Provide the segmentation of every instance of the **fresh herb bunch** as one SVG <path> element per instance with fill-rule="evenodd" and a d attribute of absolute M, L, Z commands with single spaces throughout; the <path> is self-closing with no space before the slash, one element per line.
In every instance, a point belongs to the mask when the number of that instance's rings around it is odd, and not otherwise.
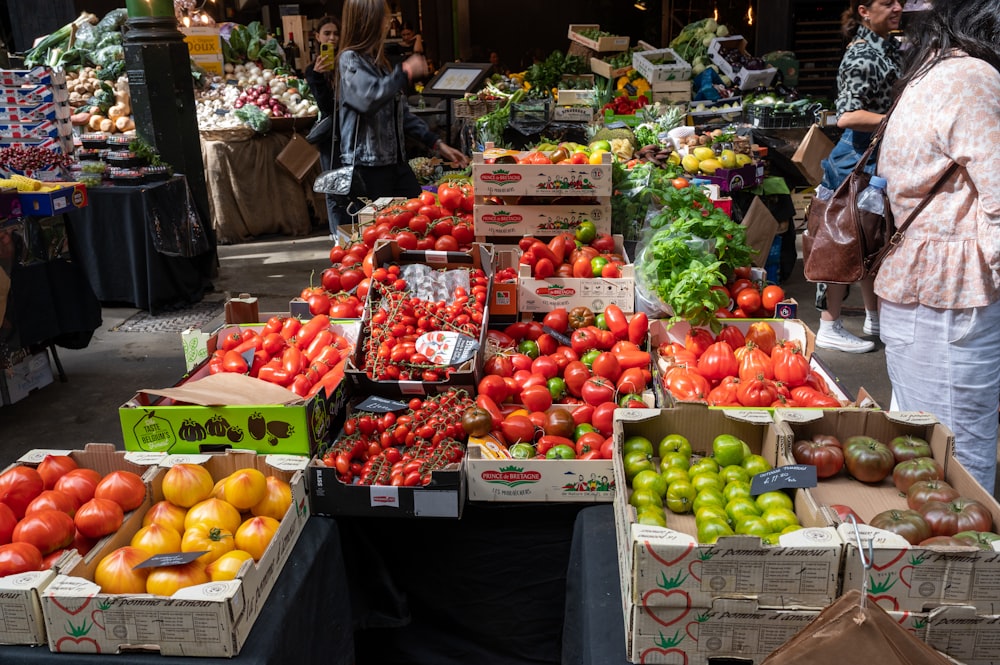
<path fill-rule="evenodd" d="M 142 158 L 151 166 L 159 166 L 163 165 L 160 155 L 154 147 L 140 138 L 135 138 L 129 144 L 129 150 L 136 154 L 136 156 Z"/>
<path fill-rule="evenodd" d="M 532 96 L 550 96 L 553 88 L 557 87 L 561 78 L 564 74 L 579 75 L 589 73 L 589 67 L 582 57 L 572 55 L 568 56 L 557 50 L 551 53 L 544 61 L 532 64 L 525 73 L 524 81 L 530 83 Z"/>

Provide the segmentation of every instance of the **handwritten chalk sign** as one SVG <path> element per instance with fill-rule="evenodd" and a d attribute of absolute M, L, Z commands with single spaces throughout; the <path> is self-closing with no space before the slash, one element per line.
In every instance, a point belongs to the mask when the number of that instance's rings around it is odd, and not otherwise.
<path fill-rule="evenodd" d="M 376 413 L 382 413 L 402 411 L 408 409 L 408 404 L 397 400 L 392 400 L 377 396 L 370 396 L 355 407 L 355 410 Z"/>
<path fill-rule="evenodd" d="M 157 567 L 185 565 L 195 560 L 209 551 L 198 551 L 196 552 L 184 552 L 157 554 L 147 559 L 133 568 L 135 569 Z"/>
<path fill-rule="evenodd" d="M 756 496 L 766 492 L 791 488 L 804 488 L 815 487 L 817 483 L 816 467 L 812 465 L 788 465 L 755 475 L 751 480 L 751 487 L 750 492 L 751 496 Z"/>

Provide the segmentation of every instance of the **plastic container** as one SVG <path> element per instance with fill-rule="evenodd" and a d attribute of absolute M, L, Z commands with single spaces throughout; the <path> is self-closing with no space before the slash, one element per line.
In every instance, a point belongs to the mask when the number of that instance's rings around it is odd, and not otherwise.
<path fill-rule="evenodd" d="M 859 194 L 857 203 L 858 209 L 867 211 L 877 215 L 883 215 L 884 213 L 886 180 L 878 176 L 871 176 L 868 187 Z"/>
<path fill-rule="evenodd" d="M 782 243 L 782 237 L 778 234 L 774 239 L 768 254 L 765 266 L 768 282 L 776 284 L 780 284 L 780 267 Z"/>

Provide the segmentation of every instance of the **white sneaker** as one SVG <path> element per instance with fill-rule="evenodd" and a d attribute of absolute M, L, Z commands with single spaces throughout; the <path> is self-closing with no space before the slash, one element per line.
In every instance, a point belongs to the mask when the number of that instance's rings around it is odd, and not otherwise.
<path fill-rule="evenodd" d="M 843 328 L 842 321 L 833 321 L 829 326 L 821 326 L 816 338 L 815 347 L 834 350 L 850 353 L 865 353 L 871 351 L 875 348 L 875 342 L 863 340 Z"/>
<path fill-rule="evenodd" d="M 863 327 L 863 333 L 866 335 L 879 336 L 880 330 L 879 318 L 877 316 L 873 317 L 866 317 Z"/>

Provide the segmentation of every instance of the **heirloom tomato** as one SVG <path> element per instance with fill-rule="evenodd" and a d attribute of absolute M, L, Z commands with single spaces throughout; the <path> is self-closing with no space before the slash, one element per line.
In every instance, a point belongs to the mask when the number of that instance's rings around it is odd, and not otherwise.
<path fill-rule="evenodd" d="M 234 550 L 224 554 L 206 567 L 206 571 L 212 581 L 227 581 L 235 579 L 245 561 L 254 559 L 250 553 L 240 550 Z"/>
<path fill-rule="evenodd" d="M 935 501 L 947 503 L 959 498 L 960 493 L 948 483 L 942 480 L 920 480 L 911 484 L 906 493 L 907 504 L 910 509 L 919 510 L 926 502 Z"/>
<path fill-rule="evenodd" d="M 15 542 L 0 545 L 0 578 L 25 572 L 36 571 L 42 568 L 43 555 L 37 547 L 29 543 L 23 542 Z"/>
<path fill-rule="evenodd" d="M 961 497 L 948 502 L 934 501 L 928 501 L 920 507 L 919 512 L 927 522 L 933 535 L 938 536 L 951 536 L 959 532 L 968 531 L 975 531 L 986 532 L 992 530 L 992 517 L 987 507 L 975 500 Z"/>
<path fill-rule="evenodd" d="M 206 565 L 200 559 L 181 565 L 160 567 L 151 569 L 146 581 L 146 593 L 163 596 L 171 596 L 180 589 L 206 583 L 211 580 L 206 570 Z"/>
<path fill-rule="evenodd" d="M 161 500 L 153 505 L 143 516 L 142 525 L 146 526 L 152 523 L 159 523 L 172 528 L 179 532 L 183 532 L 185 517 L 187 511 L 183 508 L 165 500 Z"/>
<path fill-rule="evenodd" d="M 882 512 L 874 516 L 869 522 L 870 526 L 892 532 L 902 537 L 912 545 L 916 545 L 933 535 L 930 527 L 921 513 L 914 510 L 902 510 L 890 509 Z"/>
<path fill-rule="evenodd" d="M 45 489 L 43 477 L 33 468 L 21 465 L 17 465 L 0 474 L 0 501 L 9 506 L 18 518 L 23 518 L 27 505 Z"/>
<path fill-rule="evenodd" d="M 123 511 L 130 511 L 140 506 L 144 501 L 146 494 L 146 486 L 142 479 L 135 473 L 123 470 L 113 471 L 102 478 L 95 488 L 94 497 L 111 500 L 120 505 Z"/>
<path fill-rule="evenodd" d="M 89 538 L 99 538 L 114 532 L 120 528 L 124 519 L 124 513 L 120 505 L 109 499 L 104 499 L 96 497 L 80 506 L 72 520 L 80 533 Z"/>
<path fill-rule="evenodd" d="M 266 476 L 266 489 L 264 498 L 250 509 L 251 514 L 258 516 L 268 516 L 280 521 L 284 517 L 292 503 L 292 497 L 291 486 L 285 481 L 275 476 Z"/>
<path fill-rule="evenodd" d="M 273 518 L 265 516 L 256 516 L 248 519 L 237 530 L 235 536 L 236 549 L 248 552 L 258 563 L 274 536 L 279 526 L 279 522 Z"/>
<path fill-rule="evenodd" d="M 162 481 L 162 489 L 165 499 L 181 507 L 188 508 L 210 496 L 215 484 L 209 471 L 200 465 L 185 463 L 173 465 L 165 474 Z"/>
<path fill-rule="evenodd" d="M 818 479 L 827 478 L 837 475 L 844 466 L 844 454 L 840 443 L 835 437 L 828 435 L 816 435 L 810 440 L 799 440 L 794 443 L 792 451 L 796 463 L 815 466 Z"/>
<path fill-rule="evenodd" d="M 225 479 L 224 490 L 225 500 L 239 510 L 244 511 L 259 503 L 265 497 L 267 481 L 265 475 L 255 468 L 244 468 L 234 472 Z"/>
<path fill-rule="evenodd" d="M 64 455 L 46 455 L 37 467 L 37 471 L 42 478 L 44 485 L 44 489 L 53 489 L 56 483 L 60 477 L 69 471 L 78 468 L 77 464 L 71 457 Z"/>
<path fill-rule="evenodd" d="M 73 540 L 75 533 L 74 520 L 65 513 L 58 510 L 43 510 L 25 517 L 21 519 L 13 530 L 12 537 L 12 543 L 28 543 L 38 548 L 42 555 L 67 547 Z"/>
<path fill-rule="evenodd" d="M 189 509 L 184 520 L 184 532 L 199 524 L 209 527 L 217 527 L 232 533 L 238 528 L 242 520 L 239 510 L 229 502 L 212 497 L 200 502 Z"/>
<path fill-rule="evenodd" d="M 932 457 L 932 451 L 928 442 L 922 438 L 910 435 L 902 435 L 894 438 L 888 444 L 897 463 L 920 457 Z"/>
<path fill-rule="evenodd" d="M 70 495 L 54 490 L 44 490 L 30 503 L 26 509 L 25 514 L 28 515 L 41 510 L 53 509 L 62 511 L 71 517 L 74 515 L 78 506 L 75 501 Z M 0 527 L 0 541 L 2 541 L 2 527 Z"/>
<path fill-rule="evenodd" d="M 103 558 L 98 564 L 94 574 L 94 581 L 100 586 L 103 593 L 112 594 L 141 594 L 146 592 L 146 584 L 150 568 L 135 568 L 152 555 L 146 550 L 130 546 L 124 546 L 115 550 Z"/>
<path fill-rule="evenodd" d="M 181 534 L 171 527 L 154 522 L 139 529 L 133 536 L 130 542 L 130 546 L 143 550 L 150 555 L 172 553 L 181 551 Z"/>
<path fill-rule="evenodd" d="M 219 558 L 223 554 L 236 548 L 232 532 L 203 522 L 199 522 L 186 529 L 182 535 L 181 552 L 206 552 L 197 559 L 204 566 Z"/>
<path fill-rule="evenodd" d="M 843 448 L 846 467 L 851 476 L 862 482 L 871 483 L 878 483 L 891 474 L 894 466 L 894 460 L 891 450 L 883 443 L 871 437 L 857 435 L 848 438 L 843 444 Z"/>
<path fill-rule="evenodd" d="M 941 467 L 932 457 L 918 457 L 895 464 L 892 473 L 894 485 L 904 495 L 915 482 L 923 480 L 942 480 L 944 475 Z"/>

